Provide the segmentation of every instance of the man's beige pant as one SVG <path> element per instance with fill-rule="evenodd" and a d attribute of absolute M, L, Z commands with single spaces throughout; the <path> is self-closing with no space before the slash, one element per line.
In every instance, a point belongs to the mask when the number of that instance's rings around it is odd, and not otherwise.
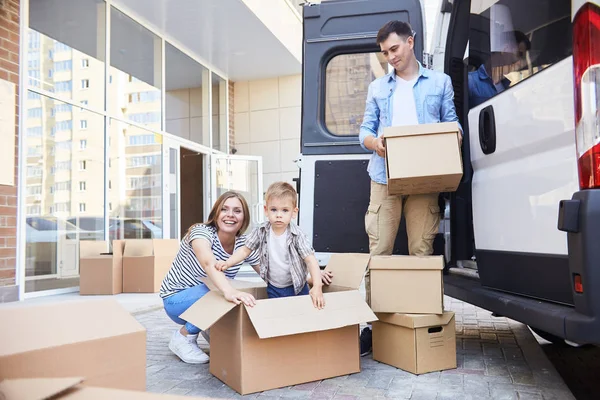
<path fill-rule="evenodd" d="M 371 181 L 370 203 L 365 218 L 365 224 L 366 232 L 369 238 L 369 249 L 371 255 L 391 255 L 401 219 L 402 214 L 404 210 L 408 240 L 409 255 L 431 255 L 433 251 L 433 242 L 439 228 L 440 218 L 440 209 L 438 203 L 438 193 L 401 196 L 387 194 L 387 186 Z M 370 306 L 370 273 L 367 269 L 365 280 L 367 302 Z"/>

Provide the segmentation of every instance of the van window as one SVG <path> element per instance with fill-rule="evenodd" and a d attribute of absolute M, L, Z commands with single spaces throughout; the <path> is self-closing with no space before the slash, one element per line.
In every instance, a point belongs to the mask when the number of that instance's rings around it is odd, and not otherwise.
<path fill-rule="evenodd" d="M 388 63 L 380 52 L 371 53 L 345 54 L 336 56 L 330 60 L 326 67 L 325 88 L 325 124 L 328 131 L 332 134 L 338 136 L 358 136 L 364 113 L 367 93 L 369 84 L 375 79 L 385 75 L 388 71 Z"/>
<path fill-rule="evenodd" d="M 508 89 L 571 55 L 572 50 L 571 5 L 570 0 L 542 0 L 524 1 L 503 0 L 482 6 L 483 2 L 472 2 L 468 51 L 469 108 L 475 107 L 490 98 Z"/>

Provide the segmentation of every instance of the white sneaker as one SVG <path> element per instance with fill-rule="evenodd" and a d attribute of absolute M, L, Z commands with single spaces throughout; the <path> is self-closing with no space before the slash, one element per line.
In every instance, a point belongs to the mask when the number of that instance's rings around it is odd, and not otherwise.
<path fill-rule="evenodd" d="M 182 335 L 179 330 L 176 330 L 173 335 L 169 343 L 169 349 L 184 362 L 192 364 L 203 364 L 209 362 L 209 356 L 204 353 L 198 346 L 196 342 L 198 335 L 187 335 L 187 337 Z"/>

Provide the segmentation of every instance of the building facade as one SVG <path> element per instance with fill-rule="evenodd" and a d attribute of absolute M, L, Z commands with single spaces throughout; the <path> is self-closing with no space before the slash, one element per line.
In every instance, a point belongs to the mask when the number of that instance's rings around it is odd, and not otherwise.
<path fill-rule="evenodd" d="M 235 81 L 245 82 L 301 73 L 301 18 L 298 3 L 284 1 L 272 8 L 254 0 L 195 1 L 187 0 L 174 3 L 163 0 L 1 0 L 0 5 L 0 83 L 4 121 L 15 121 L 2 126 L 3 152 L 0 180 L 0 302 L 78 290 L 79 241 L 86 240 L 105 241 L 108 251 L 113 238 L 179 238 L 191 223 L 203 221 L 217 195 L 228 189 L 240 190 L 252 206 L 254 223 L 259 222 L 263 192 L 262 158 L 243 154 L 235 148 Z"/>

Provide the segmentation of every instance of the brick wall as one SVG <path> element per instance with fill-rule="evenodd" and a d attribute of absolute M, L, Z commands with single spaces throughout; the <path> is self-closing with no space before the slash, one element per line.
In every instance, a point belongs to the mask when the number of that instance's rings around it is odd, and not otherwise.
<path fill-rule="evenodd" d="M 234 82 L 229 81 L 228 90 L 228 102 L 229 100 L 228 108 L 228 112 L 229 126 L 228 137 L 230 154 L 235 145 L 235 137 L 234 114 L 234 109 L 235 111 L 234 102 Z"/>
<path fill-rule="evenodd" d="M 17 187 L 0 185 L 0 286 L 15 285 L 16 261 L 16 238 L 17 204 Z M 18 85 L 19 75 L 19 43 L 20 29 L 19 20 L 20 0 L 0 0 L 0 79 L 7 80 Z M 18 135 L 18 86 L 16 90 L 16 105 L 15 135 Z M 15 148 L 15 182 L 17 182 L 18 152 Z"/>

